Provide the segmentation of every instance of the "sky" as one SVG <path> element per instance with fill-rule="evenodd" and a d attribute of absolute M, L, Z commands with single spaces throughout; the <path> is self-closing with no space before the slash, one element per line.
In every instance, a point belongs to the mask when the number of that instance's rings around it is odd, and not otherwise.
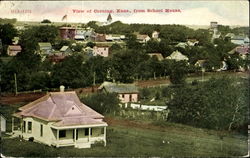
<path fill-rule="evenodd" d="M 196 25 L 209 25 L 211 21 L 216 21 L 220 24 L 225 25 L 232 25 L 249 26 L 249 2 L 246 0 L 239 1 L 239 0 L 234 1 L 229 1 L 0 1 L 0 18 L 17 18 L 18 21 L 41 21 L 44 19 L 48 19 L 54 22 L 62 22 L 62 16 L 67 15 L 66 22 L 77 22 L 86 23 L 90 21 L 96 21 L 105 22 L 107 18 L 108 14 L 107 12 L 103 13 L 94 13 L 94 9 L 100 11 L 113 10 L 111 14 L 113 21 L 121 21 L 125 23 L 138 23 L 161 24 L 173 24 Z M 118 13 L 117 9 L 129 10 L 129 13 Z M 148 9 L 162 10 L 163 12 L 147 12 Z M 180 10 L 177 12 L 164 12 L 166 9 L 175 10 Z M 84 11 L 84 13 L 77 13 L 73 10 Z M 133 10 L 145 10 L 145 12 L 136 12 Z M 87 13 L 87 10 L 91 10 L 91 13 Z"/>

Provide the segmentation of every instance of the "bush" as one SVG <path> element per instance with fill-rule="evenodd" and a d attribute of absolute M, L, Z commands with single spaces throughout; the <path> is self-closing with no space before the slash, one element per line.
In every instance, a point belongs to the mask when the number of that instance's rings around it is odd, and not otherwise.
<path fill-rule="evenodd" d="M 149 89 L 147 88 L 143 88 L 140 92 L 140 96 L 145 99 L 149 99 L 147 98 L 149 97 L 151 93 Z"/>

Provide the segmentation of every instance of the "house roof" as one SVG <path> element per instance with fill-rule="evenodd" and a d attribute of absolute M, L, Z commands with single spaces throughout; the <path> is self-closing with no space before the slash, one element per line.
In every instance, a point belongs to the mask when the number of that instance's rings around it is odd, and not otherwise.
<path fill-rule="evenodd" d="M 144 35 L 138 34 L 137 37 L 138 40 L 143 40 L 147 38 L 151 38 L 147 35 Z"/>
<path fill-rule="evenodd" d="M 98 88 L 99 90 L 104 89 L 108 92 L 113 93 L 139 93 L 138 88 L 133 84 L 121 84 L 109 82 L 105 82 Z"/>
<path fill-rule="evenodd" d="M 12 51 L 21 51 L 22 49 L 20 45 L 9 45 L 9 50 Z"/>
<path fill-rule="evenodd" d="M 64 46 L 59 50 L 63 52 L 65 51 L 70 47 L 68 46 Z"/>
<path fill-rule="evenodd" d="M 180 52 L 177 50 L 178 51 L 174 51 L 171 55 L 166 58 L 167 59 L 181 60 L 188 60 L 188 57 L 184 55 Z"/>
<path fill-rule="evenodd" d="M 100 121 L 104 116 L 98 113 L 86 105 L 82 103 L 81 102 L 75 92 L 71 91 L 72 92 L 51 92 L 46 95 L 45 96 L 34 101 L 24 106 L 19 108 L 20 112 L 14 114 L 14 116 L 21 117 L 21 116 L 26 117 L 33 117 L 48 121 L 60 121 L 55 123 L 56 126 L 82 125 L 82 123 L 86 124 L 99 123 L 105 123 Z M 100 119 L 96 121 L 95 119 Z"/>
<path fill-rule="evenodd" d="M 149 53 L 147 54 L 151 57 L 156 56 L 159 61 L 163 60 L 164 58 L 161 53 Z"/>
<path fill-rule="evenodd" d="M 51 44 L 52 43 L 46 42 L 40 42 L 38 43 L 39 47 L 52 47 Z"/>

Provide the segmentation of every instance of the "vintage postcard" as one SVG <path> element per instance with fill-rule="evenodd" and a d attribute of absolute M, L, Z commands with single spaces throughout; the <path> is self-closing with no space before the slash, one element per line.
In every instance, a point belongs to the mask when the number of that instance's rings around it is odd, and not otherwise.
<path fill-rule="evenodd" d="M 129 1 L 103 1 L 0 1 L 0 157 L 184 157 L 249 157 L 250 148 L 249 143 L 249 72 L 250 68 L 249 43 L 249 1 L 242 0 L 213 1 L 209 0 L 157 1 L 145 1 L 141 0 Z"/>

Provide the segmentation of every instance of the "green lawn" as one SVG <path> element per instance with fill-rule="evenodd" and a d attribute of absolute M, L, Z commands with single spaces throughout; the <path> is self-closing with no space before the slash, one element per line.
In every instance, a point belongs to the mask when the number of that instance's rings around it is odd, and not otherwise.
<path fill-rule="evenodd" d="M 107 131 L 107 147 L 99 146 L 93 146 L 89 149 L 76 149 L 72 147 L 55 148 L 33 142 L 21 141 L 17 139 L 9 139 L 5 138 L 3 141 L 2 148 L 3 154 L 8 156 L 41 157 L 66 157 L 73 156 L 71 157 L 98 156 L 130 156 L 128 157 L 137 156 L 159 156 L 163 157 L 170 156 L 209 156 L 216 157 L 241 156 L 247 154 L 247 137 L 234 135 L 228 135 L 221 140 L 216 134 L 192 127 L 188 128 L 183 128 L 177 127 L 183 130 L 158 130 L 146 129 L 122 126 L 110 126 Z"/>

